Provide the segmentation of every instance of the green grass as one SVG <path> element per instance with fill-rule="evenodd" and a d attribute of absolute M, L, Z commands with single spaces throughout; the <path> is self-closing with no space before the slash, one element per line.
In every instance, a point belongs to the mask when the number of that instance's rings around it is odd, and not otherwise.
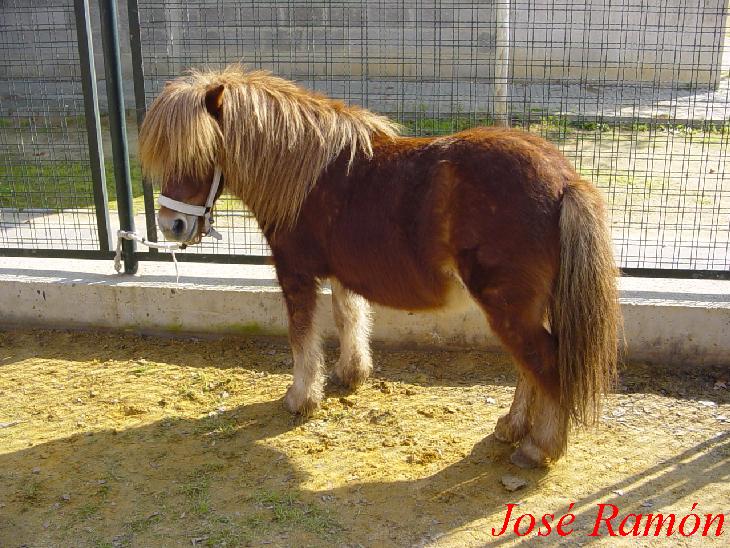
<path fill-rule="evenodd" d="M 216 464 L 208 464 L 197 469 L 194 473 L 190 474 L 185 482 L 181 484 L 180 491 L 188 500 L 192 512 L 200 516 L 209 514 L 211 510 L 209 495 L 209 491 L 211 480 L 215 472 L 220 471 L 224 465 Z"/>
<path fill-rule="evenodd" d="M 40 481 L 36 479 L 31 479 L 26 482 L 16 496 L 25 503 L 37 503 L 40 501 L 42 492 L 42 486 Z"/>
<path fill-rule="evenodd" d="M 89 502 L 80 507 L 77 511 L 77 515 L 80 520 L 84 520 L 96 514 L 99 510 L 99 504 Z"/>
<path fill-rule="evenodd" d="M 258 491 L 254 498 L 257 504 L 270 512 L 269 517 L 270 521 L 279 526 L 289 529 L 301 529 L 320 536 L 328 536 L 340 529 L 339 524 L 326 512 L 318 506 L 300 501 L 291 492 L 267 491 Z M 253 518 L 262 527 L 265 523 L 265 517 L 260 516 Z"/>
<path fill-rule="evenodd" d="M 84 115 L 72 115 L 70 116 L 26 116 L 6 117 L 0 118 L 0 128 L 10 128 L 31 130 L 35 132 L 44 132 L 63 131 L 67 128 L 80 128 L 85 130 L 86 119 Z M 108 127 L 108 116 L 102 116 L 100 120 L 102 127 Z"/>
<path fill-rule="evenodd" d="M 635 134 L 640 133 L 677 134 L 719 141 L 730 137 L 730 123 L 719 124 L 704 121 L 694 126 L 661 122 L 654 123 L 640 122 L 614 122 L 603 120 L 575 120 L 562 115 L 553 115 L 536 112 L 532 112 L 527 115 L 514 115 L 512 123 L 512 127 L 519 127 L 533 132 L 546 134 L 608 133 Z M 493 125 L 493 121 L 488 115 L 465 116 L 459 112 L 449 117 L 437 118 L 425 116 L 403 122 L 406 134 L 428 136 L 443 135 L 475 127 Z"/>
<path fill-rule="evenodd" d="M 205 546 L 220 548 L 223 547 L 236 547 L 249 544 L 248 543 L 243 540 L 248 540 L 244 532 L 239 531 L 234 527 L 223 527 L 219 529 L 209 532 L 209 533 L 205 541 Z"/>
<path fill-rule="evenodd" d="M 53 209 L 92 208 L 94 204 L 90 167 L 87 161 L 54 159 L 52 148 L 47 156 L 0 155 L 0 207 L 26 209 Z M 14 129 L 29 140 L 34 133 L 56 133 L 62 136 L 86 132 L 86 119 L 84 115 L 50 117 L 0 117 L 0 128 Z M 130 172 L 132 183 L 133 207 L 135 212 L 143 212 L 143 199 L 141 169 L 135 157 L 130 157 Z M 104 167 L 109 208 L 117 210 L 116 190 L 112 158 L 106 158 Z M 127 111 L 127 125 L 134 125 L 135 112 Z M 108 128 L 108 116 L 101 116 L 101 128 Z"/>
<path fill-rule="evenodd" d="M 24 209 L 64 209 L 93 207 L 94 203 L 90 168 L 88 162 L 74 161 L 60 161 L 19 159 L 6 156 L 0 158 L 0 207 Z M 143 195 L 141 171 L 137 159 L 130 159 L 130 165 L 134 211 L 143 212 Z M 112 161 L 108 159 L 105 163 L 106 188 L 109 201 L 109 209 L 117 210 L 116 192 Z"/>
<path fill-rule="evenodd" d="M 129 522 L 125 524 L 131 532 L 137 534 L 142 533 L 146 531 L 153 525 L 162 521 L 162 514 L 156 513 L 150 516 L 146 517 L 138 518 Z"/>
<path fill-rule="evenodd" d="M 51 157 L 33 157 L 2 155 L 0 159 L 0 207 L 24 209 L 61 209 L 93 208 L 94 204 L 90 169 L 87 161 L 55 160 Z M 513 119 L 513 127 L 521 127 L 558 143 L 573 139 L 625 140 L 632 136 L 643 135 L 648 139 L 665 135 L 679 135 L 696 145 L 727 143 L 730 138 L 730 123 L 719 124 L 704 122 L 696 126 L 666 123 L 610 123 L 600 120 L 573 120 L 561 115 L 552 115 L 536 110 Z M 458 108 L 452 116 L 441 118 L 427 116 L 427 106 L 423 104 L 418 117 L 403 122 L 405 134 L 428 136 L 445 135 L 478 126 L 490 126 L 494 122 L 487 114 L 465 115 Z M 84 128 L 84 116 L 72 116 L 39 122 L 32 118 L 0 118 L 0 128 L 12 128 L 63 132 L 69 127 Z M 138 161 L 133 156 L 130 160 L 134 212 L 144 212 L 144 204 L 141 171 Z M 110 210 L 117 210 L 117 204 L 112 161 L 105 160 L 106 186 Z M 255 326 L 242 325 L 241 331 L 253 330 Z M 40 122 L 54 125 L 41 126 Z M 108 122 L 103 118 L 102 125 Z"/>
<path fill-rule="evenodd" d="M 643 188 L 649 190 L 653 188 L 662 188 L 662 181 L 642 176 L 620 175 L 616 175 L 609 173 L 601 173 L 597 174 L 589 170 L 581 174 L 590 179 L 595 179 L 599 186 L 610 186 L 618 188 Z"/>
<path fill-rule="evenodd" d="M 409 135 L 430 136 L 446 135 L 452 133 L 479 126 L 489 126 L 494 123 L 489 117 L 478 117 L 474 118 L 459 115 L 449 118 L 418 118 L 414 120 L 403 121 L 404 133 Z"/>
<path fill-rule="evenodd" d="M 274 490 L 258 490 L 248 500 L 253 506 L 253 511 L 240 520 L 215 513 L 211 509 L 204 515 L 206 527 L 196 532 L 196 536 L 204 537 L 205 546 L 240 546 L 260 543 L 264 539 L 287 532 L 305 532 L 310 533 L 328 544 L 333 544 L 342 527 L 324 510 L 317 505 L 301 501 L 293 493 Z M 200 478 L 196 478 L 193 482 L 187 484 L 188 495 L 191 500 L 198 501 L 208 488 L 200 486 Z"/>
<path fill-rule="evenodd" d="M 138 378 L 145 374 L 152 373 L 156 371 L 157 364 L 143 360 L 135 363 L 136 367 L 130 371 L 130 375 L 131 374 Z"/>
<path fill-rule="evenodd" d="M 201 420 L 201 423 L 193 430 L 197 433 L 200 433 L 222 439 L 232 437 L 236 434 L 238 427 L 236 421 L 229 419 L 225 419 L 218 416 L 214 416 Z"/>

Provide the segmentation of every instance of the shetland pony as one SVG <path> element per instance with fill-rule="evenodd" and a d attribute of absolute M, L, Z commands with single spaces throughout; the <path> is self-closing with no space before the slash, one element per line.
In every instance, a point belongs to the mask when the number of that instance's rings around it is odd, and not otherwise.
<path fill-rule="evenodd" d="M 351 390 L 366 381 L 373 368 L 368 339 L 371 323 L 368 302 L 411 311 L 435 309 L 447 305 L 451 291 L 462 285 L 485 314 L 492 329 L 513 356 L 520 374 L 511 410 L 496 422 L 495 437 L 518 445 L 510 460 L 526 468 L 557 460 L 566 450 L 569 425 L 595 423 L 602 395 L 615 377 L 620 316 L 615 281 L 616 271 L 602 197 L 593 185 L 583 180 L 554 146 L 529 132 L 482 127 L 443 137 L 399 137 L 397 124 L 360 107 L 346 105 L 262 71 L 246 71 L 236 66 L 220 71 L 195 72 L 169 82 L 149 108 L 140 132 L 140 157 L 145 174 L 160 184 L 164 195 L 182 204 L 205 205 L 217 166 L 222 174 L 221 188 L 241 199 L 255 216 L 269 244 L 288 311 L 290 342 L 293 354 L 293 381 L 284 398 L 285 406 L 294 413 L 310 414 L 322 400 L 325 377 L 320 338 L 313 324 L 319 281 L 330 279 L 341 352 L 333 375 Z M 202 217 L 162 207 L 158 213 L 159 226 L 167 238 L 188 243 L 198 242 L 203 234 Z"/>

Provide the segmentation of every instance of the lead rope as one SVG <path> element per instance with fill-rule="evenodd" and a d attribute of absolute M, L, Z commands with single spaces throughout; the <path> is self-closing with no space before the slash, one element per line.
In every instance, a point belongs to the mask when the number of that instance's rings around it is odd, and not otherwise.
<path fill-rule="evenodd" d="M 114 267 L 117 273 L 121 272 L 122 266 L 122 240 L 130 240 L 135 241 L 150 248 L 154 248 L 167 251 L 171 254 L 176 273 L 176 283 L 179 283 L 179 275 L 178 262 L 175 253 L 180 250 L 184 249 L 186 245 L 168 242 L 161 243 L 148 241 L 145 237 L 141 236 L 134 232 L 119 230 L 117 233 L 118 238 L 117 242 L 116 253 L 114 259 Z"/>
<path fill-rule="evenodd" d="M 204 218 L 203 236 L 210 236 L 217 240 L 222 240 L 222 235 L 213 228 L 212 208 L 216 198 L 222 177 L 222 168 L 216 164 L 210 190 L 204 206 L 198 206 L 175 200 L 162 194 L 158 196 L 158 205 L 189 215 L 193 215 Z M 134 232 L 119 230 L 117 234 L 118 238 L 116 252 L 114 260 L 114 267 L 117 272 L 121 272 L 122 239 L 135 241 L 150 248 L 162 249 L 170 252 L 175 266 L 176 274 L 176 283 L 179 283 L 179 276 L 178 263 L 175 255 L 176 251 L 185 249 L 186 245 L 168 242 L 164 243 L 152 242 Z"/>

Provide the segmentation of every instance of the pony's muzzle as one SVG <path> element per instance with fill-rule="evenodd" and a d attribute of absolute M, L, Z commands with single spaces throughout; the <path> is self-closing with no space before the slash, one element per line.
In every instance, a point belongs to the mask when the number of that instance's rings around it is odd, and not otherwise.
<path fill-rule="evenodd" d="M 160 230 L 166 239 L 172 241 L 183 242 L 183 243 L 192 241 L 196 233 L 198 219 L 194 216 L 174 211 L 163 207 L 158 211 L 157 220 Z"/>

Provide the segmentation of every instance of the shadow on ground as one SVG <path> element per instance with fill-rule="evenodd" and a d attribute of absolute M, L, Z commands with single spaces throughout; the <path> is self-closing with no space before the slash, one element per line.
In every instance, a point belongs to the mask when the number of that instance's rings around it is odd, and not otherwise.
<path fill-rule="evenodd" d="M 229 436 L 208 435 L 211 424 L 206 418 L 199 421 L 164 421 L 120 432 L 105 431 L 76 435 L 0 457 L 4 487 L 11 496 L 6 505 L 21 508 L 14 518 L 0 526 L 0 536 L 8 546 L 43 545 L 50 539 L 64 539 L 70 531 L 89 544 L 110 542 L 122 545 L 143 539 L 167 538 L 182 543 L 198 538 L 203 543 L 275 539 L 286 544 L 287 532 L 306 542 L 323 542 L 329 539 L 345 539 L 369 544 L 376 539 L 415 542 L 419 536 L 459 527 L 495 509 L 469 503 L 469 499 L 496 487 L 506 465 L 495 466 L 493 461 L 505 461 L 510 449 L 490 438 L 476 445 L 469 456 L 423 480 L 352 484 L 314 492 L 300 486 L 308 477 L 282 454 L 261 443 L 291 428 L 291 420 L 277 400 L 244 406 L 216 417 L 216 424 L 235 423 L 242 426 Z M 545 472 L 530 473 L 532 480 L 539 480 Z M 514 499 L 507 494 L 501 494 L 504 503 Z M 398 513 L 393 513 L 392 501 L 398 501 Z"/>
<path fill-rule="evenodd" d="M 655 510 L 691 512 L 687 499 L 700 501 L 700 514 L 723 511 L 730 478 L 730 431 L 711 427 L 677 441 L 666 427 L 682 422 L 676 418 L 649 417 L 657 426 L 641 434 L 631 424 L 603 425 L 599 434 L 577 433 L 567 457 L 549 470 L 520 471 L 508 462 L 511 449 L 488 434 L 502 409 L 469 400 L 506 389 L 511 382 L 504 359 L 479 352 L 377 352 L 384 371 L 355 395 L 332 389 L 323 409 L 305 423 L 286 413 L 279 398 L 289 380 L 286 349 L 280 342 L 174 341 L 117 334 L 0 333 L 0 397 L 0 420 L 16 411 L 22 422 L 0 431 L 0 445 L 9 441 L 13 449 L 0 454 L 0 546 L 66 545 L 93 546 L 203 545 L 224 546 L 269 543 L 276 546 L 333 545 L 474 545 L 534 542 L 534 537 L 491 537 L 491 528 L 502 526 L 506 504 L 520 502 L 520 512 L 564 514 L 572 501 L 577 515 L 575 541 L 588 542 L 598 503 L 615 503 L 623 513 Z M 690 413 L 684 406 L 704 397 L 704 384 L 686 380 L 685 398 L 670 411 Z M 505 474 L 520 475 L 528 484 L 521 491 L 509 492 L 499 482 Z M 660 403 L 668 397 L 635 392 L 621 398 Z M 216 408 L 220 390 L 231 390 L 230 406 Z M 45 428 L 53 439 L 34 442 L 33 428 Z M 444 370 L 441 379 L 421 379 L 438 365 Z M 95 412 L 106 426 L 90 428 Z M 495 361 L 495 369 L 481 367 L 487 358 Z M 714 399 L 724 406 L 728 399 L 724 392 Z M 699 425 L 712 416 L 692 417 Z"/>

